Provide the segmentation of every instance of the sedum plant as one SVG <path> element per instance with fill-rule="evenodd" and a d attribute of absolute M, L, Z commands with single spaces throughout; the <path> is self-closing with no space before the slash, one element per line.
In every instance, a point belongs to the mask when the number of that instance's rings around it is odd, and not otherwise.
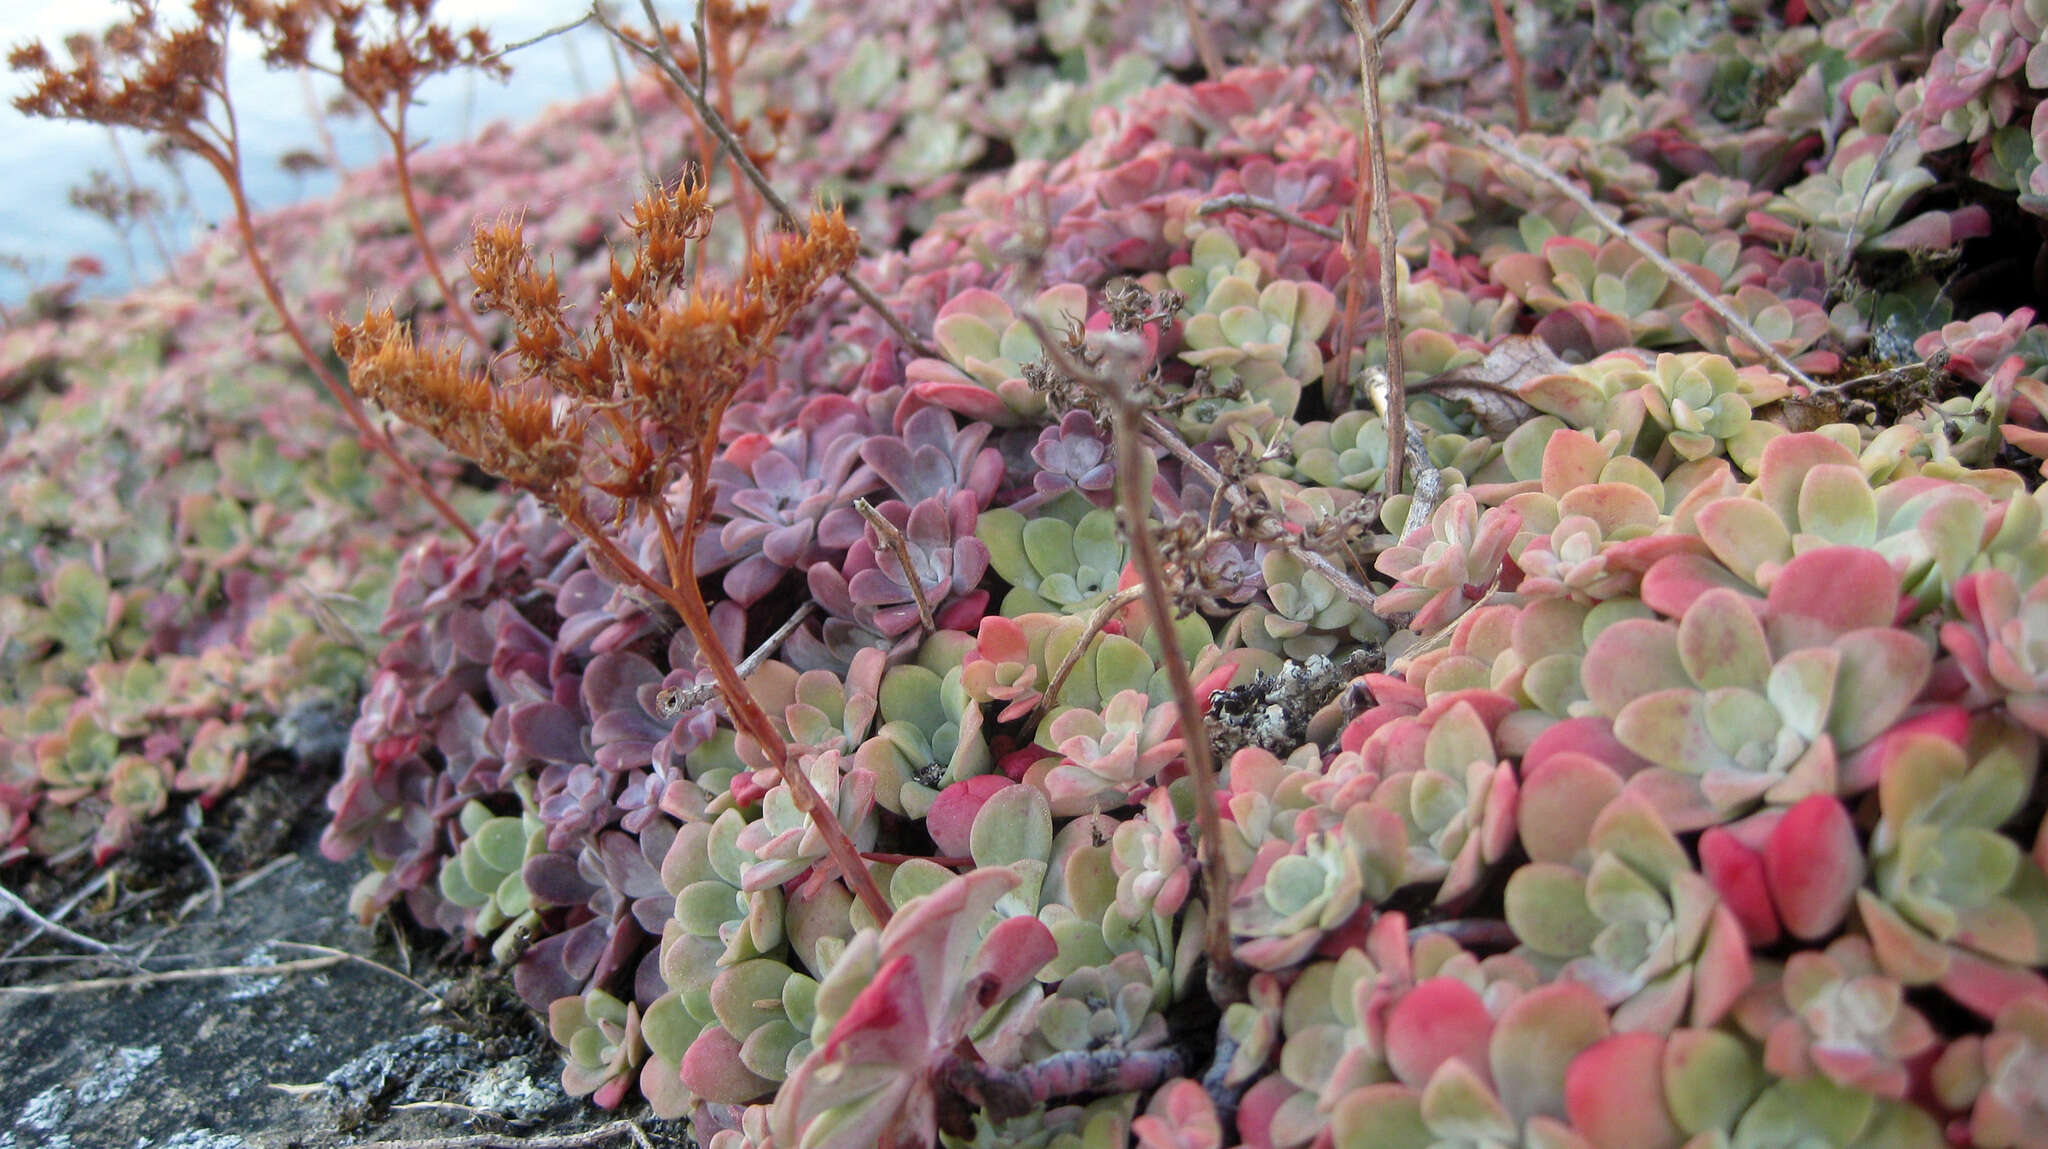
<path fill-rule="evenodd" d="M 1383 33 L 1363 22 L 1366 79 L 1277 63 L 1342 31 L 1330 9 L 1257 1 L 1165 17 L 1141 6 L 997 6 L 966 28 L 935 7 L 703 10 L 700 28 L 621 39 L 676 88 L 630 104 L 680 147 L 630 212 L 552 182 L 586 177 L 598 129 L 415 159 L 430 234 L 528 200 L 554 208 L 474 231 L 481 348 L 423 348 L 393 306 L 337 330 L 352 386 L 476 460 L 510 489 L 474 544 L 427 543 L 393 565 L 379 649 L 324 614 L 395 546 L 317 568 L 307 606 L 280 599 L 287 562 L 385 505 L 355 456 L 287 438 L 210 455 L 169 416 L 267 395 L 269 360 L 224 352 L 157 387 L 72 391 L 4 409 L 33 475 L 2 467 L 0 643 L 24 687 L 0 705 L 0 821 L 15 852 L 125 834 L 178 791 L 222 792 L 261 754 L 265 704 L 372 670 L 332 793 L 328 852 L 369 856 L 355 911 L 397 906 L 499 959 L 565 1051 L 564 1086 L 610 1107 L 640 1095 L 714 1146 L 1701 1146 L 2026 1144 L 2044 982 L 2039 585 L 2048 573 L 2036 464 L 2048 336 L 1960 244 L 2037 209 L 2040 12 L 2018 0 L 1726 12 L 1648 4 L 1593 53 L 1570 6 L 1416 8 Z M 140 510 L 58 478 L 127 453 L 164 472 Z M 435 277 L 407 254 L 344 285 L 410 290 Z M 1512 142 L 1431 110 L 1455 102 L 1485 122 L 1527 121 Z M 82 375 L 43 328 L 7 344 Z M 833 194 L 857 219 L 787 207 L 788 189 Z M 338 299 L 334 273 L 293 274 Z M 275 411 L 230 426 L 291 429 Z"/>

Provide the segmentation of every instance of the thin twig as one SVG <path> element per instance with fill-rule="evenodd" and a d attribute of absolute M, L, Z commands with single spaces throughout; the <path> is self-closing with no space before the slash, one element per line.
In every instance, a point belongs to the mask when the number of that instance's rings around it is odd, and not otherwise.
<path fill-rule="evenodd" d="M 587 18 L 599 24 L 627 48 L 649 60 L 686 94 L 703 120 L 731 156 L 737 166 L 790 230 L 804 235 L 806 227 L 755 164 L 738 138 L 709 100 L 702 86 L 692 81 L 668 50 L 640 43 L 594 8 Z M 943 352 L 916 334 L 873 289 L 850 269 L 838 275 L 848 288 L 891 329 L 906 349 L 921 357 L 948 360 Z M 656 39 L 661 37 L 659 20 L 651 0 L 641 0 L 642 7 L 655 31 Z"/>
<path fill-rule="evenodd" d="M 927 633 L 937 632 L 938 628 L 933 611 L 911 559 L 908 541 L 905 536 L 864 498 L 856 497 L 853 502 L 854 509 L 875 530 L 883 545 L 895 555 L 908 584 L 922 625 Z"/>
<path fill-rule="evenodd" d="M 495 52 L 483 59 L 494 60 L 565 34 L 592 22 L 592 14 L 587 13 L 575 20 L 549 29 L 527 39 L 503 45 Z"/>
<path fill-rule="evenodd" d="M 435 1138 L 388 1140 L 352 1143 L 349 1149 L 589 1149 L 625 1137 L 644 1149 L 652 1149 L 652 1143 L 636 1121 L 619 1120 L 578 1133 L 525 1136 L 512 1134 L 488 1133 Z"/>
<path fill-rule="evenodd" d="M 1264 213 L 1275 217 L 1297 228 L 1333 241 L 1341 241 L 1343 233 L 1340 228 L 1315 222 L 1271 200 L 1244 193 L 1234 193 L 1206 200 L 1198 209 L 1198 215 L 1205 216 L 1233 210 Z"/>
<path fill-rule="evenodd" d="M 1221 56 L 1216 48 L 1206 23 L 1202 18 L 1194 0 L 1178 0 L 1198 57 L 1209 79 L 1213 81 L 1222 77 L 1226 69 Z"/>
<path fill-rule="evenodd" d="M 1945 376 L 1952 355 L 1945 347 L 1937 350 L 1925 360 L 1917 363 L 1903 364 L 1880 371 L 1849 379 L 1815 385 L 1815 393 L 1847 395 L 1859 390 L 1900 389 Z"/>
<path fill-rule="evenodd" d="M 1086 1094 L 1127 1093 L 1152 1089 L 1184 1072 L 1185 1056 L 1177 1047 L 1147 1050 L 1104 1049 L 1066 1052 L 1012 1069 L 993 1067 L 980 1060 L 949 1055 L 934 1074 L 948 1089 L 997 1120 L 1022 1116 L 1052 1098 Z"/>
<path fill-rule="evenodd" d="M 332 967 L 348 959 L 343 956 L 327 956 L 266 965 L 246 965 L 152 972 L 132 976 L 90 979 L 40 985 L 0 987 L 0 996 L 55 996 L 101 990 L 137 987 L 172 982 L 203 980 L 240 976 L 264 976 L 305 972 Z"/>
<path fill-rule="evenodd" d="M 615 38 L 607 36 L 605 42 L 619 92 L 619 99 L 635 149 L 635 153 L 643 183 L 654 187 L 658 182 L 656 177 L 622 57 Z M 586 21 L 578 20 L 579 26 Z M 692 245 L 693 252 L 697 245 Z"/>
<path fill-rule="evenodd" d="M 6 886 L 0 884 L 0 903 L 38 928 L 76 946 L 112 959 L 131 968 L 141 968 L 117 947 L 77 932 L 40 914 Z"/>
<path fill-rule="evenodd" d="M 814 601 L 806 600 L 792 613 L 791 617 L 784 622 L 738 664 L 737 669 L 742 676 L 751 674 L 767 661 L 794 630 L 818 608 Z"/>
<path fill-rule="evenodd" d="M 1531 120 L 1526 79 L 1526 69 L 1516 41 L 1514 22 L 1507 11 L 1503 0 L 1490 0 L 1491 11 L 1496 33 L 1509 74 L 1518 133 L 1529 131 Z"/>
<path fill-rule="evenodd" d="M 1589 216 L 1601 228 L 1628 245 L 1724 322 L 1733 333 L 1751 344 L 1767 360 L 1792 381 L 1811 390 L 1820 387 L 1714 293 L 1640 237 L 1603 213 L 1591 198 L 1554 169 L 1499 138 L 1468 117 L 1446 109 L 1418 106 L 1412 112 L 1457 129 L 1487 150 L 1553 187 Z"/>
<path fill-rule="evenodd" d="M 297 864 L 300 860 L 294 855 L 284 855 L 267 862 L 262 866 L 238 879 L 226 889 L 226 894 L 231 897 L 250 887 L 276 871 Z"/>
<path fill-rule="evenodd" d="M 1830 282 L 1839 280 L 1854 256 L 1868 196 L 1882 174 L 1886 165 L 1904 141 L 1904 132 L 1910 120 L 1903 118 L 1893 129 L 1873 164 L 1869 178 L 1862 187 L 1840 252 L 1841 262 L 1838 266 L 1832 254 L 1824 265 Z"/>
<path fill-rule="evenodd" d="M 1412 425 L 1406 428 L 1406 459 L 1415 477 L 1412 497 L 1399 538 L 1406 539 L 1409 534 L 1426 524 L 1443 498 L 1441 473 L 1430 460 L 1426 443 L 1420 431 Z M 1366 376 L 1366 392 L 1376 411 L 1385 421 L 1391 401 L 1391 390 L 1385 373 L 1377 368 L 1370 368 Z"/>
<path fill-rule="evenodd" d="M 1207 728 L 1172 618 L 1172 601 L 1162 562 L 1150 528 L 1153 499 L 1145 476 L 1149 455 L 1141 441 L 1147 413 L 1123 385 L 1085 364 L 1034 315 L 1021 315 L 1054 365 L 1076 383 L 1099 395 L 1110 408 L 1115 454 L 1115 486 L 1132 557 L 1155 621 L 1155 633 L 1177 706 L 1186 762 L 1197 794 L 1196 813 L 1203 848 L 1197 854 L 1207 906 L 1205 949 L 1209 962 L 1208 989 L 1219 1006 L 1243 1000 L 1248 975 L 1232 950 L 1229 905 L 1233 883 L 1224 849 L 1218 778 Z"/>
<path fill-rule="evenodd" d="M 1396 32 L 1416 5 L 1419 0 L 1402 0 L 1395 10 L 1379 23 L 1373 32 L 1373 36 L 1382 43 Z"/>
<path fill-rule="evenodd" d="M 816 603 L 806 599 L 791 616 L 739 663 L 736 669 L 742 677 L 752 674 L 770 657 L 796 628 L 816 610 Z M 675 691 L 664 698 L 657 695 L 657 705 L 661 710 L 663 717 L 671 717 L 709 702 L 717 693 L 715 685 L 703 684 Z"/>
<path fill-rule="evenodd" d="M 61 921 L 86 899 L 105 887 L 117 871 L 117 867 L 101 871 L 89 882 L 53 910 L 49 916 L 49 921 Z M 41 923 L 33 923 L 28 933 L 9 947 L 4 956 L 10 958 L 17 954 L 46 931 Z"/>
<path fill-rule="evenodd" d="M 224 909 L 224 894 L 223 885 L 218 869 L 198 843 L 191 823 L 196 820 L 197 806 L 188 806 L 188 826 L 179 834 L 178 839 L 194 857 L 208 879 L 208 889 L 189 898 L 181 908 L 178 916 L 182 919 L 202 900 L 211 900 L 213 914 L 218 915 Z"/>
<path fill-rule="evenodd" d="M 1233 485 L 1211 464 L 1193 451 L 1172 427 L 1149 411 L 1141 417 L 1144 428 L 1149 437 L 1164 447 L 1185 465 L 1199 474 L 1235 505 L 1242 505 L 1248 501 L 1243 492 Z M 1349 600 L 1369 611 L 1378 599 L 1374 592 L 1321 554 L 1297 543 L 1288 542 L 1279 545 L 1292 557 L 1331 582 L 1333 586 Z"/>
<path fill-rule="evenodd" d="M 452 1014 L 460 1012 L 446 998 L 422 983 L 392 967 L 365 956 L 325 945 L 281 940 L 275 940 L 269 944 L 290 948 L 294 948 L 332 956 L 340 960 L 351 961 L 383 973 L 402 982 L 424 995 L 432 999 Z"/>
<path fill-rule="evenodd" d="M 1416 1 L 1405 0 L 1380 26 L 1374 27 L 1358 0 L 1350 0 L 1348 8 L 1357 41 L 1363 102 L 1363 126 L 1373 192 L 1370 216 L 1379 259 L 1382 329 L 1385 341 L 1385 369 L 1391 393 L 1383 419 L 1388 437 L 1387 463 L 1383 476 L 1383 488 L 1389 497 L 1402 493 L 1406 458 L 1406 405 L 1403 333 L 1399 311 L 1397 257 L 1391 211 L 1392 191 L 1385 153 L 1384 114 L 1381 101 L 1382 41 L 1398 27 Z"/>
<path fill-rule="evenodd" d="M 1026 725 L 1031 726 L 1055 704 L 1065 682 L 1114 613 L 1144 594 L 1143 586 L 1133 586 L 1119 591 L 1107 599 L 1092 613 L 1083 630 L 1081 638 L 1071 647 L 1049 679 Z"/>

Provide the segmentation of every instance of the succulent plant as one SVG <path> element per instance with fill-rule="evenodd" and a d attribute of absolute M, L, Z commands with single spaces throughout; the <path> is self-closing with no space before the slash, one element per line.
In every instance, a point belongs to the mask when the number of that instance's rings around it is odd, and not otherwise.
<path fill-rule="evenodd" d="M 1614 1007 L 1617 1029 L 1668 1031 L 1689 1017 L 1694 1025 L 1711 1025 L 1723 1017 L 1752 982 L 1751 959 L 1742 928 L 1712 886 L 1697 873 L 1677 840 L 1645 802 L 1626 796 L 1614 798 L 1594 821 L 1587 844 L 1593 860 L 1584 871 L 1556 861 L 1531 863 L 1516 872 L 1507 886 L 1507 920 L 1524 946 L 1541 958 L 1565 963 L 1560 975 L 1589 985 Z"/>
<path fill-rule="evenodd" d="M 1126 690 L 1107 701 L 1099 712 L 1078 707 L 1066 709 L 1049 721 L 1050 737 L 1063 757 L 1040 762 L 1025 775 L 1025 782 L 1045 791 L 1055 815 L 1063 817 L 1126 805 L 1136 787 L 1146 782 L 1182 754 L 1182 739 L 1174 736 L 1179 719 L 1176 703 L 1153 703 L 1140 691 Z"/>
<path fill-rule="evenodd" d="M 247 322 L 259 294 L 209 245 L 180 267 L 210 299 L 150 289 L 120 306 L 23 304 L 0 343 L 0 860 L 113 852 L 180 792 L 215 802 L 291 737 L 290 713 L 361 692 L 324 848 L 369 855 L 354 911 L 404 904 L 418 922 L 496 948 L 567 1051 L 569 1089 L 620 1106 L 634 1088 L 718 1149 L 884 1144 L 1023 1147 L 1517 1145 L 1564 1149 L 2025 1144 L 2037 1138 L 2042 933 L 2040 585 L 2048 567 L 2033 455 L 2048 454 L 2048 329 L 1975 238 L 2048 202 L 2042 0 L 1639 7 L 1595 42 L 1570 5 L 1524 5 L 1492 32 L 1469 6 L 1417 7 L 1386 55 L 1386 187 L 1394 234 L 1326 235 L 1360 193 L 1359 94 L 1282 61 L 1344 31 L 1330 6 L 1251 0 L 1202 11 L 1064 0 L 990 8 L 970 27 L 917 0 L 870 10 L 830 3 L 704 30 L 737 137 L 776 183 L 849 203 L 868 253 L 788 320 L 701 424 L 527 423 L 608 453 L 634 431 L 696 444 L 710 467 L 694 488 L 620 450 L 565 512 L 608 524 L 626 503 L 714 512 L 679 583 L 656 519 L 581 542 L 535 499 L 450 487 L 481 540 L 414 544 L 425 517 L 323 413 L 279 399 L 296 375 Z M 606 188 L 684 162 L 693 117 L 650 83 L 627 92 L 650 151 L 636 159 L 601 103 L 415 160 L 436 233 L 525 199 L 563 262 L 536 292 L 637 291 Z M 752 188 L 721 169 L 705 177 L 750 225 L 695 237 L 698 274 L 645 295 L 601 345 L 486 316 L 492 338 L 552 363 L 526 381 L 507 357 L 484 390 L 554 387 L 663 336 L 660 317 L 763 299 L 797 238 L 766 227 Z M 268 246 L 291 251 L 286 306 L 330 314 L 371 283 L 431 328 L 453 317 L 393 228 L 388 175 L 355 173 L 337 198 L 256 221 Z M 1185 618 L 1145 601 L 1114 507 L 1115 446 L 1023 311 L 1090 368 L 1118 373 L 1168 430 L 1143 436 L 1151 505 L 1181 543 L 1173 570 L 1202 586 Z M 1356 391 L 1391 345 L 1406 355 L 1409 417 L 1437 489 L 1377 502 L 1390 444 Z M 1249 708 L 1265 732 L 1205 795 L 1184 758 L 1198 723 Z M 775 764 L 784 750 L 867 856 L 847 873 Z M 718 695 L 714 670 L 776 633 L 803 590 L 826 610 L 750 662 L 744 690 Z M 1511 139 L 1423 121 L 1444 105 L 1527 122 Z M 1196 688 L 1191 706 L 1169 683 L 1168 624 Z M 1204 890 L 1203 858 L 1229 860 L 1226 905 Z M 711 597 L 700 617 L 657 601 L 688 586 Z M 1396 297 L 1381 300 L 1373 260 L 1387 243 Z"/>
<path fill-rule="evenodd" d="M 982 916 L 1020 880 L 1010 871 L 990 868 L 959 876 L 932 893 L 902 907 L 885 929 L 857 934 L 818 990 L 812 1050 L 777 1095 L 770 1123 L 777 1142 L 816 1147 L 878 1144 L 901 1135 L 917 1136 L 933 1124 L 933 1074 L 987 1011 L 1027 983 L 1058 948 L 1045 927 L 1032 917 L 1008 918 L 985 938 L 978 938 Z"/>
<path fill-rule="evenodd" d="M 1764 1045 L 1764 1067 L 1783 1080 L 1798 1080 L 1818 1072 L 1840 1086 L 1894 1099 L 1904 1098 L 1909 1084 L 1908 1062 L 1937 1045 L 1937 1035 L 1924 1016 L 1905 1001 L 1902 985 L 1878 972 L 1868 940 L 1843 936 L 1823 951 L 1806 951 L 1793 955 L 1775 976 L 1763 977 L 1735 1010 L 1742 1027 Z"/>
<path fill-rule="evenodd" d="M 921 664 L 892 667 L 881 679 L 879 693 L 881 725 L 854 753 L 854 765 L 873 774 L 876 799 L 886 810 L 920 818 L 928 813 L 939 792 L 949 785 L 987 772 L 992 766 L 991 752 L 984 735 L 982 713 L 966 693 L 963 670 L 957 666 L 942 676 Z"/>
<path fill-rule="evenodd" d="M 1399 546 L 1383 551 L 1376 565 L 1384 573 L 1400 581 L 1394 590 L 1379 596 L 1374 609 L 1383 615 L 1414 611 L 1410 627 L 1421 633 L 1438 629 L 1454 620 L 1478 600 L 1499 577 L 1509 546 L 1520 526 L 1520 514 L 1505 508 L 1490 508 L 1482 512 L 1470 494 L 1453 495 L 1431 516 L 1428 525 L 1409 534 Z"/>
<path fill-rule="evenodd" d="M 969 418 L 1003 428 L 1038 419 L 1047 412 L 1045 398 L 1026 383 L 1023 368 L 1043 355 L 1038 338 L 1007 302 L 992 291 L 975 289 L 953 297 L 940 311 L 933 326 L 935 340 L 949 360 L 916 359 L 906 371 L 913 394 Z M 1053 332 L 1082 323 L 1088 316 L 1087 290 L 1074 283 L 1044 289 L 1027 307 L 1031 315 Z"/>
<path fill-rule="evenodd" d="M 1011 586 L 1000 604 L 1001 613 L 1013 618 L 1032 612 L 1086 613 L 1115 591 L 1126 562 L 1126 545 L 1117 532 L 1115 516 L 1076 497 L 1064 497 L 1044 506 L 1030 519 L 1015 511 L 1002 507 L 980 515 L 975 529 L 988 551 L 988 565 Z"/>
<path fill-rule="evenodd" d="M 1987 719 L 1977 725 L 1968 749 L 1936 734 L 1909 734 L 1878 786 L 1883 817 L 1870 839 L 1871 882 L 1857 894 L 1857 913 L 1870 935 L 1880 969 L 1909 985 L 1937 983 L 1955 999 L 1984 1016 L 1993 1016 L 2012 998 L 2039 990 L 2040 978 L 2026 969 L 2037 963 L 2042 944 L 2036 909 L 2048 888 L 2038 861 L 1996 830 L 2014 813 L 2036 771 L 2036 747 L 2030 735 Z"/>
<path fill-rule="evenodd" d="M 549 1031 L 554 1040 L 569 1052 L 562 1074 L 562 1088 L 572 1096 L 589 1096 L 603 1108 L 616 1108 L 636 1079 L 635 1071 L 646 1053 L 638 1007 L 630 1002 L 623 1002 L 600 989 L 593 989 L 578 997 L 561 997 L 549 1008 Z"/>
<path fill-rule="evenodd" d="M 698 548 L 698 571 L 708 572 L 730 567 L 724 579 L 727 594 L 745 606 L 765 595 L 787 570 L 806 570 L 819 554 L 845 550 L 857 538 L 861 523 L 852 511 L 853 500 L 881 485 L 878 473 L 861 458 L 866 415 L 841 397 L 827 395 L 808 404 L 793 428 L 779 435 L 745 435 L 730 443 L 712 469 L 718 485 L 717 515 L 726 524 Z"/>

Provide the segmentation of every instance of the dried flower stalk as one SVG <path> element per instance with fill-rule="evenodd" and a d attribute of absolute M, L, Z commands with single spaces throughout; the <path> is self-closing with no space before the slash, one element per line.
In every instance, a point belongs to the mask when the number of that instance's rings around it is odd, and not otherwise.
<path fill-rule="evenodd" d="M 705 186 L 688 178 L 671 191 L 654 190 L 636 204 L 628 224 L 637 241 L 629 264 L 613 257 L 610 284 L 586 330 L 571 325 L 555 273 L 539 271 L 517 219 L 479 225 L 474 237 L 476 301 L 509 316 L 525 378 L 504 382 L 465 372 L 456 353 L 421 348 L 387 309 L 337 328 L 336 343 L 359 390 L 507 481 L 550 503 L 591 547 L 594 566 L 644 590 L 676 611 L 709 664 L 735 727 L 757 743 L 788 784 L 798 807 L 815 821 L 848 885 L 878 920 L 887 921 L 889 908 L 834 814 L 801 771 L 717 636 L 694 573 L 694 542 L 713 512 L 710 472 L 724 410 L 757 368 L 773 358 L 772 342 L 826 281 L 853 264 L 859 242 L 840 212 L 813 211 L 802 235 L 784 238 L 753 256 L 739 285 L 733 290 L 685 290 L 685 270 L 712 220 Z M 667 566 L 666 579 L 646 570 L 612 538 L 615 527 L 641 517 L 653 521 Z M 688 500 L 680 525 L 671 516 L 668 494 L 681 483 Z"/>
<path fill-rule="evenodd" d="M 365 22 L 373 7 L 327 0 L 302 0 L 257 10 L 250 27 L 264 42 L 266 64 L 274 68 L 295 68 L 337 79 L 345 93 L 366 111 L 391 148 L 398 193 L 418 250 L 444 301 L 446 314 L 459 324 L 481 353 L 490 345 L 468 310 L 461 307 L 430 239 L 418 203 L 411 171 L 406 119 L 419 86 L 431 77 L 460 68 L 475 69 L 502 80 L 511 72 L 480 25 L 458 36 L 449 26 L 431 21 L 431 0 L 381 6 L 390 19 L 380 38 Z M 324 30 L 336 60 L 331 63 L 314 55 L 313 43 Z"/>
<path fill-rule="evenodd" d="M 317 380 L 342 408 L 363 441 L 390 460 L 404 479 L 471 543 L 478 541 L 474 530 L 397 451 L 390 438 L 372 425 L 359 402 L 325 365 L 291 311 L 255 238 L 253 218 L 243 183 L 241 141 L 228 87 L 226 42 L 235 16 L 267 23 L 306 5 L 272 6 L 207 2 L 195 5 L 196 24 L 171 29 L 160 24 L 153 0 L 129 0 L 130 18 L 112 25 L 101 37 L 73 36 L 67 42 L 71 66 L 59 66 L 42 42 L 23 43 L 8 55 L 11 69 L 30 74 L 35 86 L 13 104 L 26 115 L 131 128 L 155 135 L 172 150 L 195 154 L 221 178 L 230 196 L 245 254 L 266 298 Z M 217 107 L 221 121 L 210 118 Z"/>

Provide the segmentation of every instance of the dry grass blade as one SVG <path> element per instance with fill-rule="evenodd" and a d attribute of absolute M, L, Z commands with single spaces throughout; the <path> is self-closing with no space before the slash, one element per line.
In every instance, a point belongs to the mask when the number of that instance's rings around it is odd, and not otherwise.
<path fill-rule="evenodd" d="M 1813 390 L 1820 387 L 1722 300 L 1670 259 L 1625 227 L 1602 212 L 1591 197 L 1551 167 L 1501 139 L 1467 116 L 1443 109 L 1418 107 L 1415 114 L 1439 121 L 1467 135 L 1481 147 L 1553 187 L 1583 211 L 1596 224 L 1656 266 L 1660 272 L 1712 312 L 1733 333 L 1757 349 L 1770 364 L 1800 386 Z"/>
<path fill-rule="evenodd" d="M 865 499 L 856 497 L 853 504 L 855 510 L 876 532 L 884 546 L 895 556 L 912 596 L 922 625 L 926 633 L 936 632 L 938 628 L 932 608 L 912 560 L 908 541 L 902 533 Z"/>
<path fill-rule="evenodd" d="M 138 965 L 115 946 L 72 930 L 40 914 L 6 886 L 0 884 L 0 905 L 17 914 L 41 931 L 51 934 L 71 944 L 114 960 L 130 968 L 139 969 Z"/>
<path fill-rule="evenodd" d="M 368 957 L 321 944 L 276 940 L 272 944 L 288 948 L 304 950 L 331 956 L 339 960 L 357 963 L 396 979 L 433 1000 L 451 1013 L 458 1012 L 448 1000 L 427 986 L 402 972 Z"/>
<path fill-rule="evenodd" d="M 1198 215 L 1207 216 L 1233 210 L 1258 212 L 1270 215 L 1300 229 L 1333 241 L 1341 241 L 1344 233 L 1340 228 L 1315 222 L 1270 200 L 1244 193 L 1233 193 L 1205 201 L 1198 209 Z"/>
<path fill-rule="evenodd" d="M 0 996 L 33 997 L 57 996 L 113 989 L 132 988 L 177 982 L 208 980 L 240 976 L 262 977 L 307 972 L 333 967 L 351 959 L 352 954 L 304 959 L 267 965 L 241 965 L 152 972 L 130 976 L 90 979 L 26 986 L 0 987 Z"/>
<path fill-rule="evenodd" d="M 619 1120 L 577 1133 L 524 1136 L 514 1134 L 490 1133 L 433 1138 L 388 1140 L 369 1142 L 349 1142 L 350 1149 L 593 1149 L 625 1138 L 643 1149 L 652 1149 L 652 1141 L 635 1121 Z"/>

